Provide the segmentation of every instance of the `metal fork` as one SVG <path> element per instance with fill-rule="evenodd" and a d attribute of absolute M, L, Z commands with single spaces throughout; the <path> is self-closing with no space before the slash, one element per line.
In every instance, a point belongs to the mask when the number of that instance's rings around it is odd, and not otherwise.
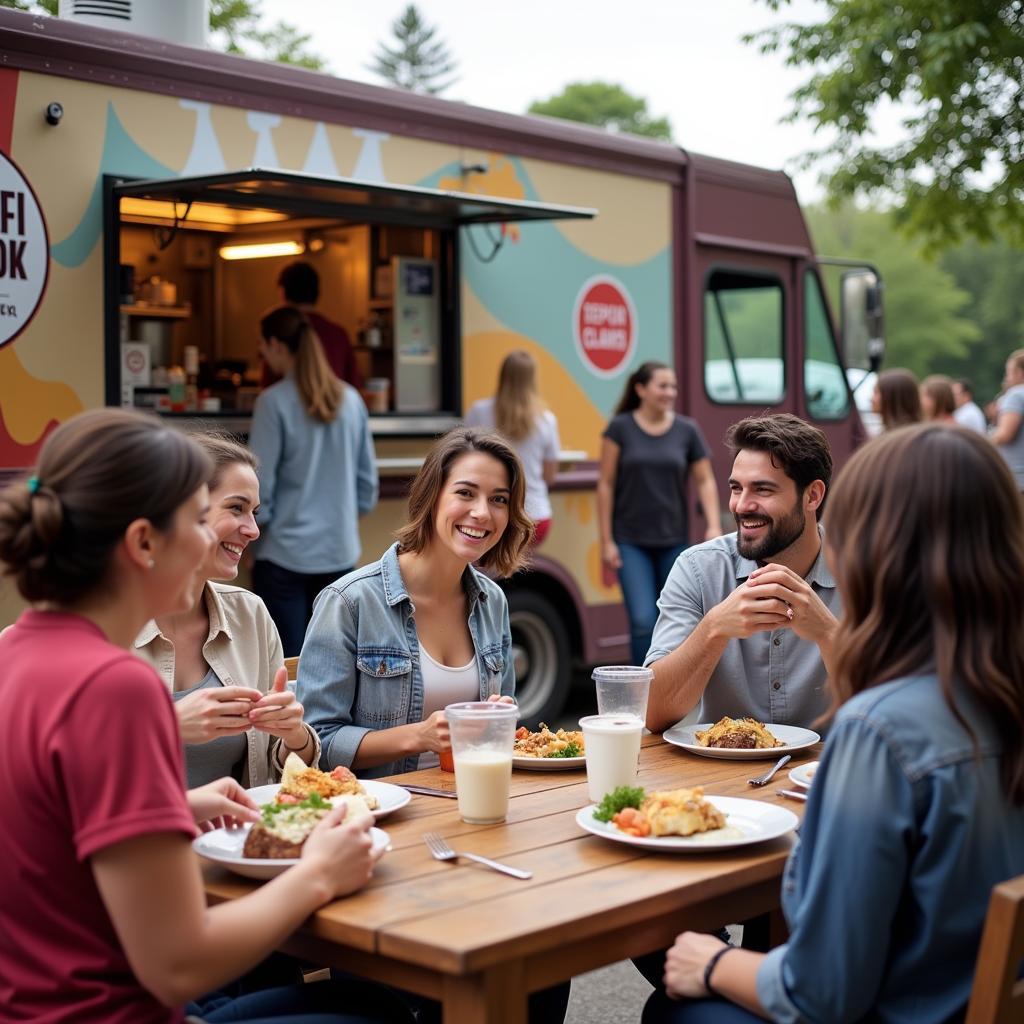
<path fill-rule="evenodd" d="M 791 760 L 791 755 L 787 754 L 780 758 L 778 762 L 767 772 L 762 775 L 756 777 L 748 780 L 748 785 L 758 786 L 762 786 L 768 783 L 772 779 L 779 769 Z"/>
<path fill-rule="evenodd" d="M 470 853 L 461 853 L 454 851 L 444 838 L 440 834 L 433 832 L 423 833 L 423 839 L 434 858 L 443 861 L 455 860 L 460 857 L 466 858 L 482 864 L 495 870 L 520 879 L 528 879 L 532 878 L 532 872 L 519 869 L 494 861 L 482 856 Z"/>

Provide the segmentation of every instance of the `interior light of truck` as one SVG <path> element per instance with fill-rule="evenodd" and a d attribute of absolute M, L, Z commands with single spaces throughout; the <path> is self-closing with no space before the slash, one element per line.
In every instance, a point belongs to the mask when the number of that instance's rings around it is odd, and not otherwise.
<path fill-rule="evenodd" d="M 304 253 L 304 247 L 302 243 L 295 241 L 281 241 L 279 242 L 241 244 L 224 246 L 219 249 L 219 254 L 222 259 L 229 260 L 238 260 L 297 255 Z"/>

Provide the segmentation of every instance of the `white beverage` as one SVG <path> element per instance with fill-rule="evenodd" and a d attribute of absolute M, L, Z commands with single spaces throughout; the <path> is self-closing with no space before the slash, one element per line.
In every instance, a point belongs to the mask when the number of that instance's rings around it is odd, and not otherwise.
<path fill-rule="evenodd" d="M 579 723 L 584 735 L 589 796 L 591 801 L 598 804 L 605 795 L 618 787 L 635 785 L 637 776 L 639 754 L 644 721 L 637 717 L 626 715 L 599 715 L 582 718 Z"/>
<path fill-rule="evenodd" d="M 470 750 L 454 754 L 457 797 L 460 815 L 465 822 L 473 824 L 486 824 L 497 823 L 505 820 L 508 808 L 512 765 L 511 751 L 507 752 L 488 750 Z"/>

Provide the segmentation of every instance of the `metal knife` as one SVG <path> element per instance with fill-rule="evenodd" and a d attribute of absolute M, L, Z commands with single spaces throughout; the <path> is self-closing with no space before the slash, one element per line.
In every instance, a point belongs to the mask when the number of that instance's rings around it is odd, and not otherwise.
<path fill-rule="evenodd" d="M 423 786 L 407 784 L 396 784 L 412 793 L 445 798 L 456 799 L 457 793 L 434 788 Z"/>
<path fill-rule="evenodd" d="M 806 801 L 808 797 L 807 793 L 801 791 L 785 789 L 781 789 L 777 791 L 779 795 L 802 801 Z"/>

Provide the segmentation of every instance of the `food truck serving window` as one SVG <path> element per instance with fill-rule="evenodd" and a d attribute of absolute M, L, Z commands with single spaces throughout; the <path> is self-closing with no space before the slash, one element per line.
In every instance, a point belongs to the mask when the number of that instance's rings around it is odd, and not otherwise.
<path fill-rule="evenodd" d="M 251 169 L 206 176 L 158 180 L 105 179 L 107 403 L 151 406 L 165 412 L 246 416 L 265 377 L 257 359 L 260 314 L 285 299 L 280 286 L 292 289 L 291 301 L 307 308 L 335 371 L 361 389 L 379 430 L 433 431 L 460 411 L 458 229 L 480 224 L 590 218 L 595 210 L 267 169 Z M 280 272 L 300 260 L 312 278 L 285 284 Z"/>

